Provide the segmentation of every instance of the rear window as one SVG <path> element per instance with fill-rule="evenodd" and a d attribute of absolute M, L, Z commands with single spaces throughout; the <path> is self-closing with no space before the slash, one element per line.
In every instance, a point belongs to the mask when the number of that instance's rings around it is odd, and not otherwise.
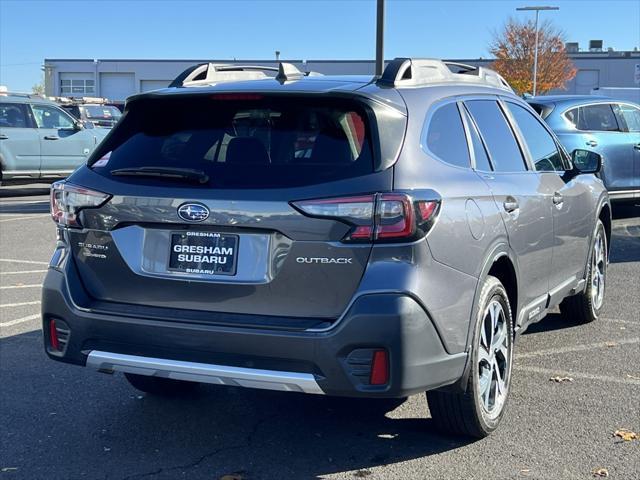
<path fill-rule="evenodd" d="M 116 108 L 112 106 L 88 105 L 83 106 L 86 113 L 87 118 L 96 119 L 117 119 L 121 117 L 121 112 Z"/>
<path fill-rule="evenodd" d="M 112 170 L 127 168 L 160 167 L 196 169 L 208 174 L 209 182 L 204 186 L 222 188 L 272 188 L 298 186 L 365 175 L 374 171 L 367 113 L 362 105 L 354 101 L 338 99 L 299 97 L 271 97 L 252 94 L 219 94 L 211 96 L 161 100 L 141 100 L 134 102 L 117 127 L 91 158 L 89 164 L 96 172 L 108 176 Z M 154 183 L 171 181 L 164 179 L 128 178 L 119 176 L 118 181 Z"/>

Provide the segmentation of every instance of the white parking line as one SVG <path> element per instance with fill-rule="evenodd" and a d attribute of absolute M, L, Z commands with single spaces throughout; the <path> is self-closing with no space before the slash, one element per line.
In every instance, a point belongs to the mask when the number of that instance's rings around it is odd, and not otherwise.
<path fill-rule="evenodd" d="M 518 359 L 531 358 L 541 356 L 545 356 L 549 355 L 584 351 L 601 348 L 612 347 L 620 345 L 636 344 L 640 342 L 640 338 L 629 338 L 631 339 L 626 339 L 602 342 L 557 348 L 548 349 L 516 354 L 514 358 Z"/>
<path fill-rule="evenodd" d="M 47 214 L 33 214 L 26 217 L 22 216 L 18 218 L 14 218 L 0 219 L 0 223 L 23 220 L 30 220 L 34 218 L 35 217 L 48 217 L 51 215 Z M 31 212 L 25 212 L 25 214 L 29 214 Z"/>
<path fill-rule="evenodd" d="M 7 322 L 4 323 L 0 323 L 0 327 L 7 327 L 15 325 L 29 321 L 40 318 L 42 316 L 39 314 L 36 314 L 24 317 Z"/>
<path fill-rule="evenodd" d="M 0 290 L 11 289 L 35 288 L 39 288 L 42 287 L 42 284 L 30 284 L 26 285 L 16 285 L 4 286 L 0 286 Z"/>
<path fill-rule="evenodd" d="M 605 322 L 616 323 L 628 325 L 633 325 L 640 326 L 640 322 L 636 322 L 628 320 L 619 319 L 607 318 L 606 318 L 601 319 Z"/>
<path fill-rule="evenodd" d="M 0 259 L 0 262 L 13 263 L 23 263 L 28 264 L 45 265 L 49 265 L 49 263 L 48 262 L 36 261 L 29 260 L 13 259 Z"/>
<path fill-rule="evenodd" d="M 29 302 L 24 302 L 5 304 L 0 304 L 0 308 L 9 308 L 16 307 L 33 305 L 37 305 L 41 303 L 41 301 L 31 301 Z"/>
<path fill-rule="evenodd" d="M 560 370 L 550 369 L 532 366 L 520 365 L 514 365 L 514 368 L 527 372 L 536 373 L 547 375 L 586 379 L 599 381 L 616 383 L 630 385 L 640 385 L 640 380 L 633 378 L 623 378 L 606 375 L 597 375 L 580 372 L 572 372 Z"/>
<path fill-rule="evenodd" d="M 0 275 L 12 275 L 27 274 L 40 273 L 44 273 L 48 271 L 46 270 L 28 270 L 26 271 L 16 271 L 4 272 L 0 272 Z"/>

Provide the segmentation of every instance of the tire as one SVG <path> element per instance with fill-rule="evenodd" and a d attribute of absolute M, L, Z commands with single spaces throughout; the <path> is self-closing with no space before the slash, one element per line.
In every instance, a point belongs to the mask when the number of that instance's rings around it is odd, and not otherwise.
<path fill-rule="evenodd" d="M 190 393 L 199 388 L 199 383 L 184 381 L 152 376 L 148 376 L 128 373 L 123 373 L 130 384 L 135 388 L 141 391 L 152 395 L 163 396 L 175 396 Z"/>
<path fill-rule="evenodd" d="M 606 278 L 608 259 L 608 250 L 606 233 L 602 222 L 598 220 L 595 231 L 593 244 L 589 256 L 586 279 L 586 286 L 583 292 L 564 299 L 560 305 L 560 312 L 564 318 L 573 322 L 584 324 L 592 322 L 598 319 L 604 304 L 604 300 L 606 285 Z"/>
<path fill-rule="evenodd" d="M 499 280 L 492 276 L 487 276 L 481 291 L 475 318 L 474 334 L 470 357 L 471 364 L 466 391 L 459 393 L 432 391 L 425 393 L 435 426 L 441 431 L 448 434 L 456 434 L 478 438 L 484 438 L 497 428 L 505 412 L 508 398 L 513 360 L 513 318 L 506 290 Z"/>

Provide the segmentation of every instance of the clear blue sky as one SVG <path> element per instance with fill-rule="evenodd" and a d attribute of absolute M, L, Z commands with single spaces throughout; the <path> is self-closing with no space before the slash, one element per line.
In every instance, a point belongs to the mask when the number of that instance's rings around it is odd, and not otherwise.
<path fill-rule="evenodd" d="M 14 90 L 28 90 L 41 79 L 40 67 L 44 58 L 208 58 L 269 59 L 274 57 L 274 50 L 281 50 L 283 58 L 312 59 L 370 59 L 374 58 L 375 26 L 375 0 L 272 0 L 200 1 L 182 0 L 114 1 L 0 0 L 0 83 Z M 543 18 L 551 18 L 565 33 L 568 41 L 579 41 L 585 49 L 589 39 L 603 39 L 605 48 L 628 50 L 640 45 L 640 0 L 614 1 L 555 0 L 483 1 L 387 0 L 385 57 L 408 56 L 459 58 L 488 57 L 487 46 L 495 30 L 500 28 L 509 17 L 526 18 L 531 12 L 516 12 L 515 7 L 530 4 L 560 6 L 559 12 L 543 12 Z"/>

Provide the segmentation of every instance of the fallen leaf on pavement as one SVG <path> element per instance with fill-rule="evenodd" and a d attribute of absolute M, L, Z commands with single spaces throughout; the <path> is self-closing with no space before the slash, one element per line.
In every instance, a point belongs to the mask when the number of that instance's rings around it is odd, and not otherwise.
<path fill-rule="evenodd" d="M 619 429 L 614 432 L 614 437 L 618 437 L 625 441 L 625 442 L 634 440 L 638 439 L 638 435 L 634 432 L 631 431 L 627 429 Z"/>
<path fill-rule="evenodd" d="M 605 468 L 595 468 L 592 472 L 593 476 L 596 477 L 609 477 L 609 473 L 607 469 Z"/>
<path fill-rule="evenodd" d="M 615 342 L 605 342 L 605 345 L 608 347 L 613 347 L 617 345 L 617 343 Z"/>
<path fill-rule="evenodd" d="M 640 376 L 636 376 L 629 374 L 625 375 L 629 378 L 640 380 Z"/>
<path fill-rule="evenodd" d="M 574 380 L 574 379 L 570 377 L 566 377 L 554 376 L 556 377 L 552 377 L 548 380 L 558 383 L 567 382 L 573 382 Z"/>
<path fill-rule="evenodd" d="M 359 470 L 352 474 L 356 477 L 361 478 L 368 476 L 372 474 L 372 472 L 368 470 Z"/>
<path fill-rule="evenodd" d="M 230 474 L 226 474 L 222 476 L 221 476 L 219 480 L 245 480 L 244 474 L 240 473 L 232 473 Z"/>

